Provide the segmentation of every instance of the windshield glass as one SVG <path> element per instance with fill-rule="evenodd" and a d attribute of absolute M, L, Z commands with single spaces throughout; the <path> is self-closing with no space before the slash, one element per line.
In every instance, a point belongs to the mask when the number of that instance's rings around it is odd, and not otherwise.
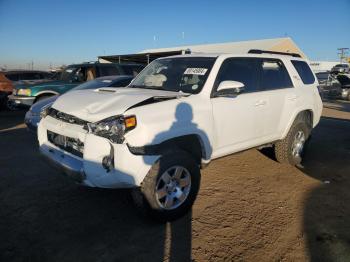
<path fill-rule="evenodd" d="M 95 89 L 103 87 L 109 87 L 112 83 L 114 81 L 110 80 L 106 79 L 107 80 L 103 80 L 95 79 L 97 80 L 92 80 L 84 83 L 72 89 L 73 90 L 80 90 L 91 89 Z"/>
<path fill-rule="evenodd" d="M 168 91 L 181 91 L 187 93 L 196 94 L 200 92 L 206 80 L 215 61 L 216 57 L 179 57 L 177 58 L 169 58 L 156 60 L 151 63 L 134 79 L 129 87 L 153 89 Z"/>
<path fill-rule="evenodd" d="M 64 81 L 68 81 L 72 80 L 73 77 L 75 73 L 79 67 L 74 67 L 70 66 L 66 68 L 61 72 L 60 79 L 60 80 Z"/>

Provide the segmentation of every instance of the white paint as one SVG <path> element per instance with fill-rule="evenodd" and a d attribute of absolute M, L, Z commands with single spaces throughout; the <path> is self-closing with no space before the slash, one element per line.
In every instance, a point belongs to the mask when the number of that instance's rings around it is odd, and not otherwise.
<path fill-rule="evenodd" d="M 115 169 L 108 174 L 101 166 L 102 158 L 110 153 L 110 142 L 104 138 L 89 134 L 79 126 L 65 123 L 64 127 L 55 119 L 47 117 L 40 122 L 38 129 L 39 145 L 55 147 L 47 141 L 46 131 L 50 130 L 60 134 L 78 138 L 85 143 L 83 162 L 84 162 L 84 171 L 87 175 L 86 185 L 101 187 L 120 187 L 139 186 L 152 165 L 160 156 L 138 156 L 131 154 L 127 146 L 141 147 L 147 145 L 157 144 L 172 138 L 190 134 L 197 135 L 204 150 L 203 162 L 207 163 L 216 158 L 283 139 L 287 134 L 297 114 L 304 110 L 311 110 L 313 114 L 313 127 L 319 122 L 322 109 L 322 103 L 317 88 L 317 81 L 310 85 L 304 85 L 290 60 L 303 60 L 288 56 L 245 54 L 243 55 L 218 55 L 200 94 L 188 96 L 179 92 L 173 92 L 132 88 L 121 88 L 111 92 L 88 90 L 73 91 L 61 96 L 53 105 L 54 108 L 90 122 L 96 122 L 112 116 L 121 115 L 135 115 L 137 119 L 137 127 L 125 135 L 125 142 L 121 144 L 112 144 L 115 156 Z M 235 97 L 211 97 L 212 89 L 221 65 L 224 60 L 233 57 L 254 57 L 277 58 L 282 60 L 293 82 L 293 88 L 251 93 L 242 93 Z M 153 97 L 173 97 L 173 99 L 132 108 L 132 106 Z"/>

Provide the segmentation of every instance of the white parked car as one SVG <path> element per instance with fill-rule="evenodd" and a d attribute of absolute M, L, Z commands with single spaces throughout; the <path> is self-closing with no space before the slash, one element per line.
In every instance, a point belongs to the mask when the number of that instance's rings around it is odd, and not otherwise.
<path fill-rule="evenodd" d="M 176 219 L 190 209 L 197 195 L 200 184 L 200 170 L 214 159 L 248 149 L 269 145 L 274 147 L 277 160 L 282 163 L 299 164 L 303 155 L 304 144 L 319 121 L 322 109 L 322 103 L 317 89 L 318 83 L 308 65 L 303 59 L 290 55 L 265 53 L 255 51 L 250 54 L 233 55 L 229 54 L 189 54 L 158 59 L 149 64 L 126 88 L 100 88 L 95 90 L 73 91 L 59 97 L 52 107 L 46 110 L 38 128 L 38 136 L 41 152 L 74 180 L 86 186 L 108 188 L 134 188 L 133 197 L 138 205 L 155 217 L 163 219 Z"/>

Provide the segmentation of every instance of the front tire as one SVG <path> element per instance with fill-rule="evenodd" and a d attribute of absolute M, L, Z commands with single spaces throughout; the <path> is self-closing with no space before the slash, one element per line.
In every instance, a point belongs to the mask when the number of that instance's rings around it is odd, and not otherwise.
<path fill-rule="evenodd" d="M 301 118 L 295 120 L 287 135 L 283 140 L 279 141 L 275 144 L 275 155 L 278 162 L 293 165 L 293 166 L 298 165 L 301 163 L 304 152 L 306 142 L 309 137 L 311 129 L 307 123 L 306 119 L 303 117 L 299 117 Z"/>
<path fill-rule="evenodd" d="M 192 157 L 192 156 L 185 152 L 181 151 L 178 151 L 174 153 L 162 156 L 152 167 L 146 176 L 139 189 L 134 190 L 132 194 L 135 204 L 145 213 L 160 221 L 169 221 L 177 219 L 187 213 L 191 208 L 196 198 L 200 185 L 200 171 L 199 166 Z"/>

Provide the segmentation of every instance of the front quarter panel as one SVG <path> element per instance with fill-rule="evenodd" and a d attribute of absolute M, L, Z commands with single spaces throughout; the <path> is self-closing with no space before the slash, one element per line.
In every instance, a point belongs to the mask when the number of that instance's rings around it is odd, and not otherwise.
<path fill-rule="evenodd" d="M 77 84 L 75 83 L 51 83 L 53 84 L 49 84 L 36 86 L 31 87 L 32 92 L 32 96 L 39 96 L 43 94 L 52 94 L 56 95 L 58 94 L 62 94 L 77 86 Z"/>
<path fill-rule="evenodd" d="M 176 137 L 192 134 L 198 135 L 201 144 L 205 151 L 205 159 L 210 159 L 213 145 L 210 143 L 213 132 L 212 122 L 212 115 L 209 100 L 205 99 L 199 95 L 192 95 L 192 96 L 169 100 L 138 107 L 127 111 L 124 115 L 136 115 L 137 121 L 137 127 L 125 135 L 126 141 L 129 145 L 137 147 L 148 145 L 154 145 Z"/>

